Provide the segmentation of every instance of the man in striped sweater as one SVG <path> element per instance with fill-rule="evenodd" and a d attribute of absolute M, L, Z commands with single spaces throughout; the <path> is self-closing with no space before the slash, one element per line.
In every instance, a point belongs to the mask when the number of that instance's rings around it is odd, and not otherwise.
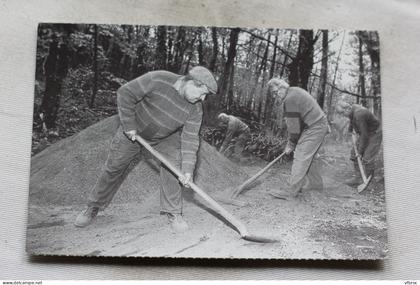
<path fill-rule="evenodd" d="M 273 92 L 283 107 L 283 114 L 285 118 L 288 134 L 288 141 L 285 150 L 286 154 L 290 154 L 294 151 L 294 157 L 290 179 L 290 193 L 272 193 L 273 196 L 280 198 L 287 196 L 296 197 L 303 188 L 323 190 L 323 180 L 320 173 L 320 166 L 316 156 L 329 130 L 326 116 L 317 102 L 308 92 L 301 88 L 297 87 L 290 87 L 285 81 L 278 78 L 273 78 L 268 83 L 269 92 Z"/>
<path fill-rule="evenodd" d="M 178 179 L 164 167 L 160 167 L 160 180 L 161 184 L 160 201 L 161 212 L 167 215 L 173 229 L 180 232 L 187 230 L 188 226 L 182 216 L 182 206 L 181 185 L 186 186 L 192 181 L 196 162 L 196 157 L 199 146 L 199 132 L 202 120 L 202 102 L 208 94 L 215 94 L 217 90 L 217 84 L 211 72 L 204 67 L 198 66 L 191 69 L 185 77 L 166 71 L 153 71 L 145 74 L 129 82 L 118 89 L 117 94 L 118 112 L 121 124 L 112 141 L 108 157 L 103 171 L 92 190 L 87 205 L 87 209 L 79 214 L 75 222 L 75 226 L 84 227 L 92 223 L 99 211 L 105 209 L 109 204 L 125 178 L 125 174 L 131 163 L 142 148 L 135 140 L 135 136 L 139 135 L 153 145 L 158 144 L 176 132 L 180 132 L 180 146 L 174 146 L 170 153 L 180 153 L 181 160 L 177 158 L 172 159 L 177 166 L 181 165 L 184 176 Z"/>

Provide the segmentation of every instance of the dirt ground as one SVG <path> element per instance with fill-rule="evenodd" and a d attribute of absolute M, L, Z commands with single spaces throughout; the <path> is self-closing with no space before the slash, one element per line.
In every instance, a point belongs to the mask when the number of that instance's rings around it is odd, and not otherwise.
<path fill-rule="evenodd" d="M 155 189 L 142 193 L 141 200 L 134 197 L 118 198 L 104 211 L 99 214 L 95 223 L 85 228 L 75 228 L 73 222 L 79 212 L 84 208 L 83 197 L 76 193 L 70 199 L 63 193 L 44 192 L 31 187 L 27 237 L 27 252 L 37 255 L 82 255 L 105 256 L 174 257 L 321 259 L 381 259 L 387 255 L 387 242 L 383 172 L 381 168 L 367 190 L 360 194 L 354 189 L 342 183 L 353 174 L 352 165 L 348 159 L 350 145 L 345 143 L 338 144 L 330 142 L 325 146 L 323 173 L 325 186 L 323 191 L 305 190 L 299 198 L 290 200 L 275 199 L 268 193 L 274 190 L 287 190 L 286 180 L 291 168 L 291 162 L 279 162 L 239 196 L 239 200 L 249 203 L 243 207 L 221 204 L 244 224 L 250 233 L 278 238 L 278 243 L 256 243 L 241 239 L 241 235 L 219 215 L 208 208 L 208 204 L 190 190 L 184 190 L 184 215 L 190 227 L 185 233 L 174 233 L 169 226 L 166 217 L 159 214 L 159 191 Z M 208 173 L 207 181 L 201 171 L 198 183 L 210 196 L 219 197 L 260 170 L 268 163 L 257 158 L 241 164 L 229 163 L 217 155 L 215 150 L 208 149 L 213 155 L 204 162 L 209 169 L 218 163 L 224 166 L 222 179 L 218 179 L 217 173 Z M 41 166 L 33 164 L 31 180 L 42 170 Z M 61 172 L 49 175 L 59 176 Z"/>

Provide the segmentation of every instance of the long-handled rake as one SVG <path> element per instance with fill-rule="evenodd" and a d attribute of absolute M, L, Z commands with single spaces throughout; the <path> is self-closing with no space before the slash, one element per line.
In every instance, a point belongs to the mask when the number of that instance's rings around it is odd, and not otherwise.
<path fill-rule="evenodd" d="M 202 198 L 215 210 L 237 229 L 242 239 L 254 242 L 267 243 L 278 242 L 278 240 L 266 237 L 250 234 L 244 224 L 237 219 L 214 200 L 202 190 L 202 189 L 192 182 L 190 182 L 188 186 L 196 193 Z M 169 169 L 174 174 L 179 178 L 183 176 L 182 172 L 175 167 L 164 157 L 152 147 L 142 138 L 137 135 L 135 137 L 136 141 L 144 147 L 155 157 Z"/>

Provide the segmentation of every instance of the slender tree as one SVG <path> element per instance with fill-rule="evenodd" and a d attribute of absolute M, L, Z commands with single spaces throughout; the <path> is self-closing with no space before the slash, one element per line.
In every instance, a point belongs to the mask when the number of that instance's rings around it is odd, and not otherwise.
<path fill-rule="evenodd" d="M 288 56 L 284 55 L 284 58 L 283 63 L 281 68 L 280 77 L 282 78 L 284 74 L 287 64 L 288 58 Z M 287 50 L 291 49 L 290 48 L 291 43 L 293 36 L 294 33 L 291 29 L 290 34 L 287 46 Z"/>
<path fill-rule="evenodd" d="M 269 79 L 273 78 L 276 64 L 277 50 L 277 46 L 279 34 L 279 29 L 276 29 L 276 35 L 274 44 L 273 49 L 273 54 L 271 62 L 269 77 Z"/>
<path fill-rule="evenodd" d="M 266 65 L 267 67 L 268 51 L 269 51 L 271 34 L 269 34 L 267 41 L 266 47 L 264 52 L 260 67 L 256 76 L 256 78 L 255 87 L 257 91 L 258 86 L 258 82 L 261 75 L 263 76 L 261 87 L 264 86 L 265 77 Z M 259 119 L 261 123 L 263 121 L 262 110 L 263 104 L 263 100 L 264 96 L 260 93 L 257 113 L 258 119 Z"/>
<path fill-rule="evenodd" d="M 71 31 L 71 27 L 68 25 L 60 25 L 57 29 L 58 31 L 53 33 L 51 43 L 50 41 L 48 54 L 44 63 L 45 85 L 45 90 L 40 109 L 40 113 L 41 113 L 46 126 L 48 129 L 56 127 L 56 121 L 59 108 L 61 88 L 63 80 L 67 74 L 69 62 L 69 56 L 68 41 Z"/>
<path fill-rule="evenodd" d="M 227 111 L 231 111 L 233 109 L 234 97 L 234 77 L 235 65 L 233 65 L 231 66 L 230 75 L 228 89 L 227 104 L 227 108 L 226 106 Z"/>
<path fill-rule="evenodd" d="M 147 62 L 147 58 L 148 39 L 150 35 L 150 27 L 147 26 L 140 29 L 139 28 L 139 32 L 141 36 L 139 38 L 139 42 L 136 51 L 136 65 L 135 70 L 134 77 L 139 76 L 147 72 L 148 71 Z"/>
<path fill-rule="evenodd" d="M 265 126 L 270 129 L 272 128 L 273 122 L 272 118 L 273 116 L 272 111 L 273 113 L 273 107 L 274 99 L 271 93 L 270 92 L 266 92 L 266 100 L 264 114 L 264 118 Z M 275 66 L 277 54 L 277 47 L 279 32 L 278 28 L 276 31 L 276 35 L 274 44 L 273 49 L 273 53 L 269 75 L 269 79 L 271 79 L 274 75 Z"/>
<path fill-rule="evenodd" d="M 155 68 L 158 69 L 166 69 L 167 67 L 167 52 L 166 41 L 167 37 L 166 26 L 158 26 L 157 31 L 157 44 L 155 62 Z"/>
<path fill-rule="evenodd" d="M 255 78 L 254 83 L 251 89 L 251 95 L 253 98 L 254 103 L 252 108 L 255 113 L 256 111 L 259 121 L 261 118 L 263 100 L 263 96 L 257 92 L 259 86 L 259 82 L 262 72 L 265 72 L 267 62 L 268 52 L 270 44 L 270 40 L 271 34 L 269 34 L 267 39 L 265 40 L 266 42 L 264 52 L 261 61 L 259 65 L 256 65 Z M 264 42 L 265 41 L 261 41 L 257 53 L 257 57 L 259 56 L 261 48 Z M 259 94 L 257 104 L 254 102 L 256 102 L 257 94 Z"/>
<path fill-rule="evenodd" d="M 247 102 L 247 109 L 251 110 L 254 109 L 255 103 L 255 92 L 256 84 L 254 84 L 250 89 Z M 260 53 L 263 46 L 263 41 L 259 41 L 259 42 L 256 54 L 257 56 L 255 67 L 255 72 L 252 74 L 252 72 L 250 72 L 250 77 L 248 81 L 251 82 L 252 77 L 253 76 L 251 75 L 257 76 L 258 72 L 258 56 Z M 258 78 L 256 81 L 258 82 Z"/>
<path fill-rule="evenodd" d="M 168 26 L 167 29 L 167 66 L 169 67 L 173 65 L 173 47 L 174 37 L 173 39 L 174 33 L 174 28 L 170 26 Z"/>
<path fill-rule="evenodd" d="M 230 73 L 234 64 L 235 59 L 236 55 L 236 48 L 238 40 L 240 30 L 239 28 L 235 28 L 231 30 L 229 40 L 229 46 L 226 63 L 225 64 L 223 75 L 222 74 L 219 92 L 221 98 L 228 98 L 227 99 L 227 106 L 229 106 L 233 102 L 233 98 L 230 98 L 227 93 L 227 88 L 230 77 Z"/>
<path fill-rule="evenodd" d="M 370 75 L 373 96 L 378 98 L 372 99 L 374 100 L 373 105 L 375 114 L 381 117 L 381 107 L 380 92 L 381 94 L 380 87 L 380 68 L 379 45 L 379 34 L 375 31 L 359 31 L 358 35 L 360 39 L 364 42 L 370 59 L 371 64 L 370 68 L 371 76 Z"/>
<path fill-rule="evenodd" d="M 324 109 L 324 103 L 325 99 L 326 87 L 328 71 L 328 45 L 329 47 L 328 40 L 328 30 L 323 30 L 322 33 L 322 61 L 321 65 L 320 84 L 318 90 L 318 92 L 317 101 L 321 108 Z"/>
<path fill-rule="evenodd" d="M 318 38 L 318 34 L 314 37 L 313 30 L 299 30 L 299 42 L 297 54 L 293 59 L 290 65 L 289 84 L 292 86 L 298 86 L 306 90 L 308 89 L 308 82 L 309 78 L 313 65 L 314 45 Z"/>
<path fill-rule="evenodd" d="M 366 91 L 365 84 L 365 70 L 363 58 L 363 44 L 362 39 L 359 31 L 357 34 L 359 42 L 358 48 L 359 62 L 359 85 L 361 97 L 360 102 L 362 105 L 366 107 L 367 105 Z"/>
<path fill-rule="evenodd" d="M 252 63 L 252 54 L 254 47 L 254 42 L 255 38 L 254 37 L 250 37 L 248 42 L 247 44 L 245 60 L 245 70 L 243 71 L 245 74 L 245 78 L 244 76 L 246 87 L 250 81 L 252 77 L 252 73 L 251 69 Z M 248 105 L 248 101 L 250 97 L 250 95 L 249 88 L 246 88 L 245 92 L 242 94 L 240 102 L 244 102 L 240 106 L 247 107 Z"/>
<path fill-rule="evenodd" d="M 340 60 L 342 49 L 344 42 L 346 33 L 343 33 L 342 41 L 341 42 L 339 51 L 337 56 L 335 69 L 333 79 L 331 86 L 331 87 L 335 86 Z M 328 111 L 327 116 L 329 120 L 331 120 L 332 114 L 332 99 L 334 95 L 335 89 L 336 88 L 331 88 L 330 94 L 328 100 Z"/>
<path fill-rule="evenodd" d="M 218 109 L 220 102 L 219 94 L 216 96 L 208 96 L 206 100 L 204 101 L 203 106 L 203 123 L 209 125 L 213 125 L 215 122 L 214 118 Z M 217 60 L 219 47 L 218 44 L 218 37 L 217 28 L 213 27 L 211 28 L 212 42 L 212 56 L 210 62 L 209 70 L 215 74 L 217 71 Z M 220 85 L 219 88 L 220 90 Z"/>
<path fill-rule="evenodd" d="M 309 89 L 308 91 L 311 95 L 312 93 L 312 91 L 316 81 L 318 79 L 317 76 L 312 76 L 310 81 L 309 82 Z M 318 66 L 316 66 L 315 69 L 314 74 L 317 74 L 318 70 Z"/>
<path fill-rule="evenodd" d="M 218 46 L 217 29 L 214 27 L 211 28 L 212 40 L 213 45 L 212 48 L 212 55 L 209 68 L 211 70 L 209 71 L 215 72 L 217 71 L 216 66 L 217 59 L 218 53 Z"/>
<path fill-rule="evenodd" d="M 197 49 L 198 53 L 198 57 L 199 65 L 204 66 L 206 65 L 204 58 L 204 53 L 203 48 L 204 50 L 203 44 L 202 32 L 203 34 L 202 29 L 199 29 L 198 34 L 198 45 Z"/>
<path fill-rule="evenodd" d="M 187 60 L 185 64 L 185 66 L 182 72 L 180 73 L 185 74 L 188 72 L 192 59 L 194 55 L 194 46 L 196 41 L 197 35 L 197 34 L 198 33 L 194 32 L 193 36 L 188 42 L 186 49 L 186 56 Z"/>
<path fill-rule="evenodd" d="M 94 104 L 95 98 L 97 94 L 98 86 L 98 25 L 96 24 L 94 25 L 93 40 L 93 50 L 94 54 L 93 59 L 93 72 L 94 76 L 93 83 L 93 87 L 92 92 L 91 99 L 89 103 L 89 107 L 92 108 Z"/>

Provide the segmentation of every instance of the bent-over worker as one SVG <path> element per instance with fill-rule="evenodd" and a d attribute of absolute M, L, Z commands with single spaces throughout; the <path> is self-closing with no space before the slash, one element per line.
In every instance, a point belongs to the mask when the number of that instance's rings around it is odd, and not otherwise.
<path fill-rule="evenodd" d="M 236 140 L 235 141 L 233 152 L 234 156 L 239 158 L 239 157 L 246 147 L 246 143 L 250 140 L 251 136 L 250 129 L 247 124 L 246 124 L 236 117 L 232 115 L 228 115 L 224 113 L 220 113 L 218 116 L 218 119 L 225 124 L 227 124 L 227 128 L 224 140 L 219 150 L 222 154 L 226 151 L 232 139 Z"/>
<path fill-rule="evenodd" d="M 375 165 L 375 160 L 380 150 L 382 139 L 382 133 L 381 124 L 378 118 L 366 108 L 358 104 L 351 105 L 347 103 L 348 104 L 342 104 L 343 113 L 350 118 L 349 131 L 351 133 L 355 132 L 358 136 L 356 144 L 357 151 L 357 155 L 361 157 L 366 176 L 374 175 Z M 361 184 L 363 182 L 361 177 L 356 154 L 353 147 L 350 154 L 350 159 L 354 162 L 354 166 L 356 173 L 356 177 L 346 181 L 346 184 L 353 186 Z"/>
<path fill-rule="evenodd" d="M 178 179 L 165 167 L 161 164 L 160 171 L 160 209 L 162 214 L 166 214 L 172 227 L 176 231 L 184 231 L 189 228 L 182 215 L 182 201 L 181 184 L 186 187 L 193 179 L 193 175 L 196 165 L 197 151 L 199 147 L 199 132 L 202 120 L 202 102 L 207 94 L 216 93 L 217 89 L 217 84 L 211 72 L 202 66 L 193 67 L 184 77 L 167 71 L 155 71 L 149 72 L 127 83 L 117 90 L 117 101 L 120 126 L 111 143 L 109 154 L 102 172 L 92 190 L 87 202 L 87 209 L 80 213 L 75 222 L 76 227 L 84 227 L 92 223 L 99 211 L 105 209 L 110 203 L 123 181 L 130 164 L 142 148 L 135 140 L 136 135 L 140 136 L 152 145 L 156 145 L 173 135 L 177 135 L 177 144 L 168 152 L 172 161 L 176 167 L 181 166 L 183 176 Z"/>
<path fill-rule="evenodd" d="M 306 91 L 299 87 L 291 87 L 284 80 L 277 78 L 273 78 L 268 83 L 269 92 L 274 93 L 276 100 L 279 100 L 283 107 L 283 114 L 285 118 L 288 134 L 287 144 L 285 150 L 286 154 L 290 154 L 294 151 L 294 158 L 292 166 L 291 175 L 289 180 L 290 186 L 290 196 L 295 197 L 300 193 L 303 188 L 323 190 L 323 180 L 320 173 L 320 164 L 316 156 L 320 148 L 329 129 L 326 116 L 314 98 Z M 273 193 L 274 196 L 284 196 L 284 193 Z"/>

